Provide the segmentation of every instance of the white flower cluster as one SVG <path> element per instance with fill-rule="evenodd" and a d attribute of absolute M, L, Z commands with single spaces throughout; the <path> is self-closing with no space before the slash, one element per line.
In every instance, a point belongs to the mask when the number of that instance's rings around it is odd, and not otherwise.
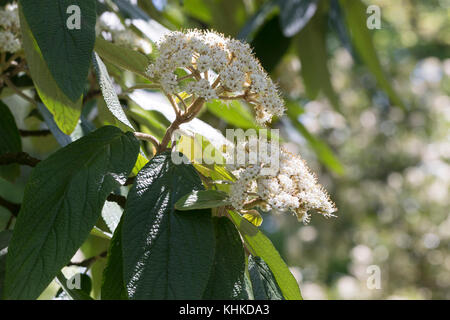
<path fill-rule="evenodd" d="M 18 13 L 18 9 L 17 5 L 10 5 L 5 6 L 4 8 L 0 8 L 0 51 L 3 52 L 15 53 L 21 49 L 20 32 L 20 25 Z"/>
<path fill-rule="evenodd" d="M 210 31 L 187 30 L 186 32 L 171 32 L 164 36 L 158 43 L 160 55 L 153 64 L 149 65 L 146 72 L 149 77 L 159 82 L 165 92 L 171 94 L 185 92 L 207 100 L 221 98 L 228 100 L 236 98 L 243 99 L 254 106 L 258 122 L 263 124 L 270 121 L 274 115 L 281 116 L 284 111 L 284 102 L 279 96 L 277 88 L 254 56 L 249 45 L 238 40 L 227 38 L 220 34 Z M 175 74 L 176 69 L 183 69 L 190 72 L 191 80 L 182 86 L 180 79 Z"/>
<path fill-rule="evenodd" d="M 290 153 L 281 148 L 277 154 L 267 156 L 257 153 L 257 146 L 247 143 L 243 148 L 245 151 L 245 160 L 242 164 L 229 166 L 233 173 L 237 178 L 236 182 L 230 187 L 230 200 L 233 207 L 237 210 L 245 209 L 245 204 L 254 202 L 264 211 L 272 210 L 276 212 L 281 212 L 290 211 L 306 224 L 310 221 L 310 210 L 314 210 L 326 217 L 332 217 L 334 212 L 337 210 L 334 204 L 330 199 L 327 193 L 318 182 L 314 174 L 310 171 L 305 162 L 301 157 Z M 263 168 L 268 168 L 276 159 L 270 159 L 276 156 L 279 160 L 277 169 L 267 174 L 261 174 Z M 258 155 L 256 161 L 249 161 L 253 155 Z M 266 150 L 270 150 L 269 146 Z"/>

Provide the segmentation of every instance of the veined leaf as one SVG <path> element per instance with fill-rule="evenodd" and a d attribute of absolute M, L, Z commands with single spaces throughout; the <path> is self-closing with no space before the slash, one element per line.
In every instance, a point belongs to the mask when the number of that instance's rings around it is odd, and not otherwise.
<path fill-rule="evenodd" d="M 5 299 L 34 299 L 40 294 L 80 247 L 99 218 L 105 200 L 112 190 L 125 182 L 136 160 L 139 149 L 139 143 L 131 133 L 123 133 L 119 128 L 109 126 L 101 128 L 59 150 L 41 162 L 34 168 L 25 189 L 23 203 L 17 219 L 8 253 L 5 286 Z"/>
<path fill-rule="evenodd" d="M 260 230 L 237 213 L 232 211 L 228 211 L 233 222 L 235 224 L 247 245 L 247 247 L 253 255 L 261 257 L 266 262 L 274 276 L 278 285 L 282 292 L 285 299 L 290 300 L 301 300 L 302 298 L 297 282 L 287 266 L 282 259 L 280 255 L 271 242 Z"/>
<path fill-rule="evenodd" d="M 248 299 L 248 295 L 246 291 L 244 275 L 245 275 L 245 255 L 241 238 L 233 223 L 227 217 L 213 218 L 215 230 L 216 244 L 214 262 L 207 288 L 202 299 L 219 300 L 242 299 Z"/>
<path fill-rule="evenodd" d="M 176 201 L 190 191 L 203 189 L 202 183 L 197 173 L 191 164 L 174 164 L 171 158 L 171 151 L 155 155 L 139 173 L 133 186 L 128 195 L 126 208 L 123 218 L 122 240 L 124 267 L 124 279 L 129 299 L 201 299 L 208 281 L 208 275 L 211 270 L 215 246 L 213 228 L 210 210 L 176 211 L 174 207 Z M 177 155 L 182 158 L 182 153 Z"/>
<path fill-rule="evenodd" d="M 196 190 L 184 196 L 177 201 L 175 205 L 175 209 L 182 211 L 198 209 L 202 209 L 213 208 L 224 206 L 230 204 L 228 200 L 228 194 L 224 192 L 220 191 L 212 190 Z"/>
<path fill-rule="evenodd" d="M 370 31 L 366 25 L 366 8 L 363 2 L 359 0 L 339 0 L 345 15 L 347 25 L 351 35 L 353 45 L 355 46 L 356 50 L 377 80 L 380 86 L 387 94 L 393 103 L 394 104 L 404 109 L 406 108 L 403 102 L 394 90 L 388 80 L 381 66 L 381 64 L 377 55 Z"/>
<path fill-rule="evenodd" d="M 82 101 L 82 96 L 78 96 L 78 100 L 74 102 L 61 90 L 55 81 L 47 65 L 42 56 L 41 52 L 31 31 L 30 30 L 21 10 L 19 12 L 23 47 L 25 52 L 26 60 L 36 89 L 42 101 L 54 117 L 54 120 L 63 133 L 68 135 L 73 131 L 77 124 L 81 113 Z"/>
<path fill-rule="evenodd" d="M 113 115 L 126 127 L 122 127 L 122 129 L 127 130 L 135 131 L 133 126 L 128 119 L 121 105 L 111 81 L 108 73 L 106 67 L 96 52 L 93 55 L 93 63 L 97 76 L 98 81 L 105 101 L 108 108 Z"/>
<path fill-rule="evenodd" d="M 8 107 L 0 100 L 0 155 L 5 153 L 14 152 L 18 152 L 22 151 L 22 147 L 21 140 L 15 121 L 14 117 Z M 0 177 L 6 178 L 8 180 L 12 181 L 20 175 L 20 169 L 19 165 L 15 164 L 4 166 L 0 166 Z"/>
<path fill-rule="evenodd" d="M 283 295 L 275 279 L 273 274 L 268 266 L 262 258 L 258 257 L 250 256 L 249 258 L 248 267 L 253 290 L 254 298 L 256 300 L 284 300 Z"/>
<path fill-rule="evenodd" d="M 78 101 L 83 92 L 90 65 L 91 54 L 94 47 L 95 36 L 96 13 L 95 8 L 96 0 L 82 1 L 60 0 L 56 3 L 52 0 L 20 0 L 23 14 L 50 71 L 58 86 L 67 97 L 73 102 Z"/>
<path fill-rule="evenodd" d="M 109 42 L 97 36 L 95 44 L 95 52 L 105 60 L 123 69 L 131 71 L 144 77 L 147 77 L 145 73 L 146 68 L 152 62 L 149 58 L 143 54 L 134 50 L 119 46 Z"/>

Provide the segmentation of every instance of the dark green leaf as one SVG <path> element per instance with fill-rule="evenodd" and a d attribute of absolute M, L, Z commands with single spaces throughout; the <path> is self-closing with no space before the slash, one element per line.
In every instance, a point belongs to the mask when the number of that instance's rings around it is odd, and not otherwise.
<path fill-rule="evenodd" d="M 248 299 L 248 295 L 246 291 L 244 275 L 245 275 L 245 255 L 241 238 L 233 223 L 227 217 L 213 218 L 215 231 L 216 243 L 214 262 L 207 288 L 204 295 L 203 299 L 214 300 Z"/>
<path fill-rule="evenodd" d="M 318 0 L 279 0 L 280 12 L 280 17 L 283 34 L 287 37 L 292 37 L 302 29 L 309 21 L 315 13 L 317 9 Z"/>
<path fill-rule="evenodd" d="M 256 300 L 284 300 L 283 295 L 270 269 L 263 259 L 259 257 L 250 256 L 249 258 L 248 267 L 253 290 L 254 298 Z"/>
<path fill-rule="evenodd" d="M 40 163 L 34 169 L 25 188 L 22 207 L 17 219 L 8 254 L 5 287 L 5 297 L 9 299 L 35 299 L 70 259 L 86 238 L 98 219 L 105 201 L 112 190 L 125 182 L 136 160 L 139 150 L 139 143 L 131 133 L 124 133 L 116 127 L 103 127 L 90 134 L 62 148 Z"/>
<path fill-rule="evenodd" d="M 267 72 L 271 72 L 280 61 L 282 56 L 286 53 L 290 44 L 290 38 L 284 36 L 281 29 L 278 16 L 275 16 L 264 24 L 264 25 L 257 33 L 252 43 L 256 55 Z"/>
<path fill-rule="evenodd" d="M 27 63 L 36 89 L 42 101 L 54 117 L 55 122 L 62 132 L 68 135 L 73 131 L 77 124 L 81 113 L 82 101 L 81 95 L 75 103 L 65 94 L 61 90 L 55 81 L 50 72 L 33 35 L 28 26 L 27 22 L 23 16 L 22 11 L 20 11 L 20 18 L 22 41 Z"/>
<path fill-rule="evenodd" d="M 215 190 L 196 190 L 184 196 L 177 201 L 175 205 L 175 209 L 183 211 L 189 210 L 200 209 L 214 208 L 228 205 L 230 203 L 228 200 L 228 194 L 224 192 Z"/>
<path fill-rule="evenodd" d="M 122 242 L 124 263 L 124 278 L 129 299 L 200 299 L 206 287 L 214 256 L 214 239 L 213 228 L 210 210 L 201 210 L 178 212 L 174 207 L 176 201 L 184 195 L 195 190 L 203 190 L 202 183 L 192 164 L 174 164 L 169 151 L 156 156 L 140 171 L 132 188 L 129 193 L 125 212 L 123 218 Z M 176 157 L 183 156 L 177 152 Z"/>
<path fill-rule="evenodd" d="M 107 264 L 104 270 L 103 275 L 103 281 L 101 291 L 101 300 L 127 300 L 127 295 L 123 279 L 123 269 L 122 246 L 122 222 L 117 227 L 111 240 L 110 246 L 108 251 Z"/>
<path fill-rule="evenodd" d="M 14 152 L 18 152 L 22 151 L 21 139 L 15 121 L 14 117 L 8 107 L 0 100 L 0 155 L 5 153 Z M 13 165 L 0 166 L 0 176 L 6 179 L 11 181 L 18 177 L 20 173 L 20 167 L 16 164 L 11 164 Z"/>
<path fill-rule="evenodd" d="M 90 65 L 90 61 L 95 39 L 95 33 L 96 13 L 94 0 L 80 1 L 75 2 L 71 0 L 59 0 L 56 4 L 54 0 L 41 0 L 38 2 L 34 0 L 21 0 L 20 3 L 26 20 L 39 47 L 43 57 L 53 77 L 64 94 L 74 102 L 78 100 L 82 94 Z M 68 9 L 76 7 L 79 9 L 79 16 L 80 26 L 70 27 L 77 12 Z"/>
<path fill-rule="evenodd" d="M 249 251 L 254 255 L 263 258 L 272 272 L 282 292 L 285 299 L 290 300 L 301 300 L 302 298 L 299 287 L 296 280 L 272 243 L 260 230 L 237 213 L 232 211 L 228 211 L 233 222 L 237 227 L 244 240 Z"/>

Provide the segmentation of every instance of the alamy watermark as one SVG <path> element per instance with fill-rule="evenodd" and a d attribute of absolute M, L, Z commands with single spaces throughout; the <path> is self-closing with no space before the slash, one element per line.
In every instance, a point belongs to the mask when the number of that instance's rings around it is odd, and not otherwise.
<path fill-rule="evenodd" d="M 371 30 L 376 29 L 381 29 L 381 10 L 379 6 L 375 5 L 371 5 L 367 7 L 366 13 L 369 14 L 369 15 L 366 21 L 367 28 Z"/>
<path fill-rule="evenodd" d="M 381 270 L 379 266 L 377 265 L 371 265 L 367 267 L 366 272 L 369 276 L 366 281 L 367 288 L 371 290 L 377 289 L 377 290 L 381 289 Z"/>

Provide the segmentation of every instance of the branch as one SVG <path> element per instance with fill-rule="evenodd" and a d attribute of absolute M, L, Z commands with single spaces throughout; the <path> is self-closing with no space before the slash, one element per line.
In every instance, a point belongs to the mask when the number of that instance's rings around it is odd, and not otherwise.
<path fill-rule="evenodd" d="M 152 135 L 140 132 L 134 132 L 134 136 L 139 139 L 142 140 L 148 141 L 152 143 L 155 147 L 158 151 L 158 149 L 160 145 L 158 140 L 153 136 Z"/>
<path fill-rule="evenodd" d="M 11 202 L 5 199 L 0 196 L 0 205 L 9 210 L 14 217 L 17 217 L 21 207 L 21 205 L 13 202 Z"/>
<path fill-rule="evenodd" d="M 17 163 L 17 164 L 26 165 L 33 167 L 35 167 L 40 161 L 39 159 L 35 158 L 24 152 L 18 152 L 14 153 L 7 153 L 0 155 L 0 165 L 7 165 Z"/>
<path fill-rule="evenodd" d="M 119 195 L 114 194 L 110 194 L 109 196 L 108 194 L 107 200 L 111 202 L 115 202 L 124 209 L 125 209 L 126 201 L 126 197 Z"/>
<path fill-rule="evenodd" d="M 22 137 L 26 137 L 35 136 L 35 137 L 40 136 L 45 136 L 51 134 L 51 131 L 47 129 L 39 130 L 25 130 L 19 129 L 19 133 Z"/>
<path fill-rule="evenodd" d="M 131 177 L 127 178 L 126 182 L 125 182 L 124 186 L 127 186 L 133 184 L 136 178 L 136 176 Z"/>
<path fill-rule="evenodd" d="M 107 255 L 107 251 L 104 251 L 99 254 L 99 255 L 88 258 L 80 262 L 70 262 L 66 265 L 69 266 L 74 266 L 85 267 L 87 268 L 91 266 L 94 262 L 100 258 L 105 258 Z"/>
<path fill-rule="evenodd" d="M 178 115 L 168 128 L 159 146 L 158 153 L 165 151 L 167 148 L 167 146 L 170 141 L 172 137 L 173 132 L 179 128 L 181 124 L 188 122 L 194 118 L 198 113 L 204 105 L 205 99 L 203 98 L 197 98 L 186 111 L 186 112 L 181 115 Z"/>
<path fill-rule="evenodd" d="M 4 76 L 3 79 L 7 86 L 17 93 L 20 96 L 24 99 L 31 103 L 33 105 L 37 105 L 36 101 L 27 95 L 26 95 L 11 82 L 8 77 Z"/>

